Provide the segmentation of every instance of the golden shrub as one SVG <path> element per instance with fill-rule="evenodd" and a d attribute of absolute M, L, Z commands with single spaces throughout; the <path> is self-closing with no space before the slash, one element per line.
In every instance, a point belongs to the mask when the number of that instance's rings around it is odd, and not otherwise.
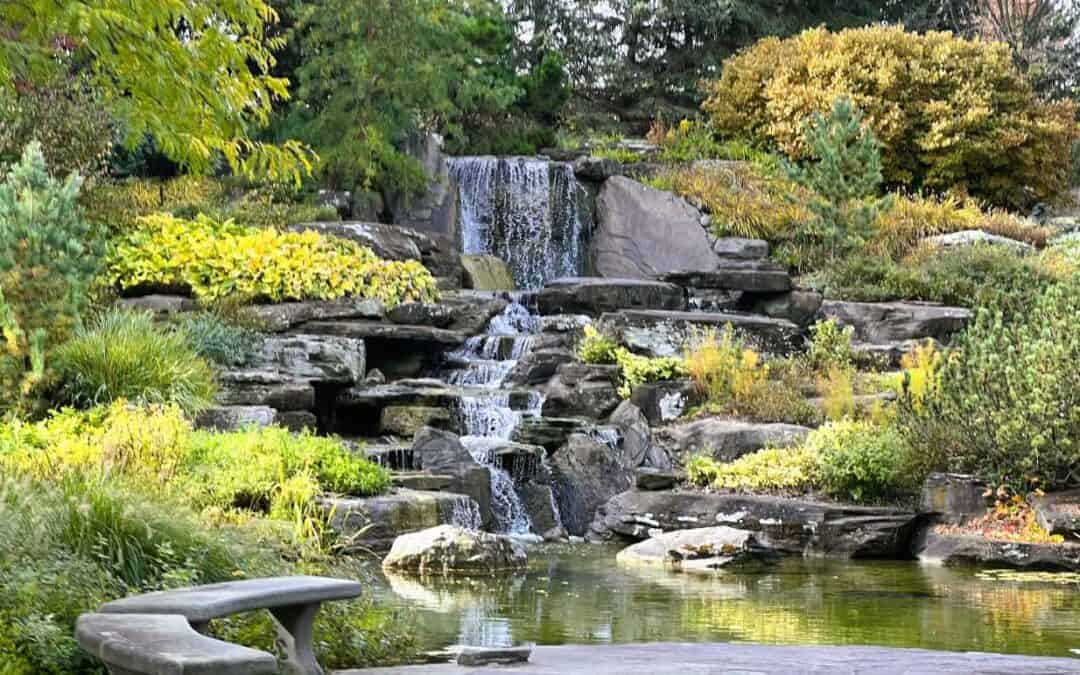
<path fill-rule="evenodd" d="M 999 205 L 1019 207 L 1060 197 L 1069 183 L 1070 145 L 1080 134 L 1072 102 L 1043 103 L 1013 65 L 1007 45 L 963 39 L 944 32 L 910 33 L 899 27 L 877 26 L 833 32 L 816 28 L 787 39 L 768 38 L 726 61 L 721 79 L 712 83 L 704 106 L 719 134 L 750 139 L 760 147 L 774 147 L 796 159 L 805 158 L 804 124 L 815 113 L 827 113 L 838 96 L 848 98 L 862 110 L 881 145 L 886 182 L 939 191 L 957 190 Z"/>

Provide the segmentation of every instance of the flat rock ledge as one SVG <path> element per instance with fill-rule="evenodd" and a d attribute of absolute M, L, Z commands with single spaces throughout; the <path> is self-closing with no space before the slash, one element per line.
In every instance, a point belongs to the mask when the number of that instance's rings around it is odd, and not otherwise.
<path fill-rule="evenodd" d="M 991 540 L 982 537 L 945 534 L 930 529 L 922 536 L 917 544 L 918 558 L 922 563 L 949 566 L 962 566 L 971 565 L 983 567 L 1010 568 L 1023 570 L 1080 571 L 1080 545 L 1066 543 L 1062 544 L 1038 544 Z M 1080 672 L 1080 660 L 1078 660 L 1075 672 Z"/>
<path fill-rule="evenodd" d="M 398 537 L 381 565 L 388 571 L 426 575 L 486 575 L 523 570 L 527 564 L 527 555 L 521 543 L 511 538 L 449 525 L 445 525 Z"/>
<path fill-rule="evenodd" d="M 693 674 L 730 675 L 750 673 L 757 675 L 788 675 L 792 673 L 827 673 L 831 675 L 907 675 L 914 673 L 929 675 L 949 673 L 963 674 L 978 673 L 1044 675 L 1080 672 L 1080 659 L 1040 657 L 872 647 L 828 646 L 784 646 L 714 643 L 658 643 L 630 645 L 609 645 L 539 646 L 534 649 L 528 666 L 517 666 L 513 671 L 531 675 L 564 675 L 568 673 L 586 673 L 590 675 L 624 675 Z M 423 673 L 430 675 L 458 675 L 464 673 L 507 673 L 507 668 L 497 666 L 473 668 L 465 671 L 457 664 L 427 664 L 420 666 L 348 671 L 341 671 L 336 675 L 381 675 Z"/>
<path fill-rule="evenodd" d="M 730 566 L 759 562 L 767 562 L 777 557 L 774 551 L 760 544 L 753 533 L 725 526 L 668 532 L 627 547 L 617 554 L 616 560 L 619 564 L 661 567 L 675 571 L 696 572 L 707 572 Z"/>

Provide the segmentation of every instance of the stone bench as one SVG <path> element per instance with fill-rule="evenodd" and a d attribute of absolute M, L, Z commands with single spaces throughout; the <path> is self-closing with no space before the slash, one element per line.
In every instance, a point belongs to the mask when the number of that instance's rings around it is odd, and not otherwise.
<path fill-rule="evenodd" d="M 291 675 L 324 675 L 315 658 L 312 643 L 313 621 L 322 602 L 355 598 L 362 592 L 357 582 L 319 577 L 300 576 L 246 580 L 152 593 L 120 599 L 103 605 L 97 614 L 87 614 L 79 618 L 76 635 L 80 644 L 105 662 L 114 675 L 173 673 L 182 674 L 277 673 L 276 659 L 269 654 L 212 639 L 204 635 L 211 620 L 260 609 L 268 609 L 274 620 L 278 644 L 286 655 L 282 669 Z M 265 670 L 268 657 L 271 668 Z"/>

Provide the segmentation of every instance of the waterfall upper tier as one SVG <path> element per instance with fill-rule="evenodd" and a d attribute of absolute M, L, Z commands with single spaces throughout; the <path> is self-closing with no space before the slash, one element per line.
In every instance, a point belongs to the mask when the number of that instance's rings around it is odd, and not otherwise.
<path fill-rule="evenodd" d="M 586 242 L 591 226 L 591 214 L 587 205 L 588 193 L 578 181 L 570 165 L 536 158 L 512 157 L 458 157 L 449 160 L 450 172 L 459 185 L 461 204 L 461 229 L 463 253 L 470 255 L 495 255 L 507 262 L 518 288 L 535 290 L 551 279 L 579 275 L 584 271 Z"/>

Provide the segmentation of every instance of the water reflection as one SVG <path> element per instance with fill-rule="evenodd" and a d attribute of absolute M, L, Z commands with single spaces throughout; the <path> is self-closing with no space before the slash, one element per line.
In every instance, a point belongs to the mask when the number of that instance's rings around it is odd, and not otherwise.
<path fill-rule="evenodd" d="M 765 570 L 705 576 L 667 573 L 662 570 L 616 566 L 612 548 L 582 546 L 533 549 L 527 574 L 501 579 L 414 579 L 392 575 L 378 592 L 382 603 L 413 608 L 418 614 L 417 636 L 424 648 L 435 649 L 454 644 L 502 646 L 523 642 L 546 644 L 669 641 L 743 641 L 791 644 L 859 644 L 1065 656 L 1080 645 L 1080 592 L 1077 588 L 978 580 L 970 571 L 925 567 L 909 562 L 840 562 L 791 559 Z"/>

